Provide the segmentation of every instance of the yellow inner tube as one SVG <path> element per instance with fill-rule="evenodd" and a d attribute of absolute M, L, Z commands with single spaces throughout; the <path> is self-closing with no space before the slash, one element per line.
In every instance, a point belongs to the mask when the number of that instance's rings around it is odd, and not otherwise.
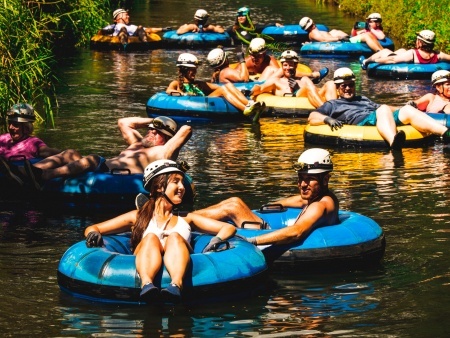
<path fill-rule="evenodd" d="M 295 108 L 312 110 L 316 108 L 310 103 L 307 97 L 277 96 L 267 93 L 262 93 L 256 97 L 256 101 L 261 102 L 265 102 L 267 107 L 282 108 Z"/>
<path fill-rule="evenodd" d="M 338 137 L 344 139 L 353 140 L 382 141 L 384 140 L 379 133 L 375 126 L 365 126 L 347 125 L 343 125 L 343 127 L 333 131 L 331 129 L 328 125 L 323 125 L 313 126 L 308 124 L 305 128 L 305 132 L 312 134 L 319 134 L 321 135 Z M 406 140 L 415 140 L 422 139 L 430 135 L 428 134 L 422 133 L 417 130 L 410 125 L 406 125 L 397 127 L 398 130 L 403 130 L 406 135 Z"/>
<path fill-rule="evenodd" d="M 307 65 L 301 64 L 299 63 L 297 66 L 297 72 L 307 73 L 311 73 L 313 71 Z M 257 81 L 259 78 L 261 74 L 259 73 L 251 75 L 250 76 L 250 80 L 255 81 Z M 238 65 L 238 63 L 231 63 L 230 66 L 232 68 L 236 68 Z M 281 68 L 281 63 L 278 61 L 277 61 L 280 66 Z"/>
<path fill-rule="evenodd" d="M 120 44 L 121 43 L 118 36 L 110 36 L 97 34 L 91 38 L 91 42 L 100 43 Z M 154 33 L 147 33 L 147 36 L 148 42 L 154 42 L 161 41 L 161 37 L 158 34 Z M 128 39 L 128 43 L 142 43 L 137 36 L 129 36 Z"/>

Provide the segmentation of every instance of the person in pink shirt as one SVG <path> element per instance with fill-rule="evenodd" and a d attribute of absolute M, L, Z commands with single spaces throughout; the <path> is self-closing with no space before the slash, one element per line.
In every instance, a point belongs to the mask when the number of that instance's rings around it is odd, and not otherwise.
<path fill-rule="evenodd" d="M 28 160 L 37 158 L 44 159 L 41 165 L 44 169 L 56 165 L 63 165 L 78 160 L 82 157 L 77 150 L 70 149 L 63 151 L 55 148 L 51 148 L 46 145 L 44 141 L 32 135 L 34 129 L 33 123 L 36 119 L 34 108 L 30 105 L 26 103 L 19 103 L 12 106 L 7 113 L 8 133 L 0 135 L 0 172 L 22 185 L 24 184 L 20 173 L 12 171 L 7 161 L 20 160 Z M 51 157 L 52 161 L 46 161 L 45 158 Z"/>
<path fill-rule="evenodd" d="M 432 74 L 431 80 L 433 88 L 435 89 L 435 93 L 428 93 L 417 99 L 413 101 L 409 101 L 408 104 L 420 110 L 425 112 L 450 114 L 450 71 L 444 70 L 438 70 Z"/>
<path fill-rule="evenodd" d="M 366 18 L 366 22 L 356 22 L 351 32 L 351 36 L 355 36 L 369 32 L 373 34 L 378 40 L 382 40 L 386 37 L 382 27 L 382 19 L 380 13 L 372 13 Z"/>

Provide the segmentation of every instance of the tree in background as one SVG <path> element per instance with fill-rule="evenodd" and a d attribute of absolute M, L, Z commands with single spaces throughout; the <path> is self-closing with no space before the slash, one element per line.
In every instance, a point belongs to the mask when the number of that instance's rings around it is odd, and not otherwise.
<path fill-rule="evenodd" d="M 436 32 L 436 48 L 446 53 L 450 53 L 450 17 L 447 15 L 449 7 L 448 1 L 424 0 L 368 0 L 357 2 L 353 0 L 335 0 L 344 12 L 351 13 L 359 17 L 364 18 L 372 12 L 376 12 L 380 13 L 383 19 L 383 28 L 387 35 L 394 37 L 399 41 L 400 45 L 395 47 L 413 48 L 416 38 L 416 32 L 426 29 Z"/>
<path fill-rule="evenodd" d="M 37 119 L 53 125 L 53 108 L 57 103 L 55 92 L 55 84 L 59 82 L 53 70 L 56 64 L 55 50 L 63 50 L 67 47 L 75 47 L 87 45 L 92 35 L 107 23 L 104 18 L 109 16 L 109 0 L 76 0 L 40 1 L 3 0 L 0 4 L 0 53 L 1 57 L 0 108 L 1 128 L 6 125 L 5 115 L 10 106 L 18 102 L 26 102 L 32 104 L 39 113 Z"/>

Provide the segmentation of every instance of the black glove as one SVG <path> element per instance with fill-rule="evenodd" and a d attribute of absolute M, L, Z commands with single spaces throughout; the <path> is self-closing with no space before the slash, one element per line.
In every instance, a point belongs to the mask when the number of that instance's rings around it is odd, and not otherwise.
<path fill-rule="evenodd" d="M 239 63 L 241 63 L 245 62 L 245 58 L 243 53 L 242 52 L 238 52 L 237 54 L 236 52 L 236 56 Z"/>
<path fill-rule="evenodd" d="M 217 244 L 223 241 L 218 237 L 216 236 L 212 238 L 209 243 L 203 250 L 202 252 L 205 253 L 205 252 L 214 251 L 217 249 Z"/>
<path fill-rule="evenodd" d="M 164 27 L 163 29 L 162 27 L 162 32 L 165 32 L 173 30 L 173 28 L 171 27 Z"/>
<path fill-rule="evenodd" d="M 331 130 L 336 130 L 342 127 L 343 125 L 344 124 L 340 121 L 330 117 L 326 117 L 324 120 L 325 124 L 329 125 L 331 128 Z"/>
<path fill-rule="evenodd" d="M 293 78 L 289 78 L 288 80 L 289 86 L 294 94 L 300 89 L 300 87 L 297 81 Z"/>
<path fill-rule="evenodd" d="M 408 105 L 409 105 L 417 109 L 418 108 L 416 103 L 415 102 L 411 100 L 412 101 L 409 101 L 405 104 Z"/>
<path fill-rule="evenodd" d="M 92 232 L 89 232 L 86 238 L 86 246 L 89 247 L 100 247 L 104 245 L 103 239 L 101 234 L 99 232 L 95 231 L 90 231 Z"/>
<path fill-rule="evenodd" d="M 350 42 L 350 38 L 351 37 L 347 36 L 342 38 L 338 41 L 343 42 Z"/>

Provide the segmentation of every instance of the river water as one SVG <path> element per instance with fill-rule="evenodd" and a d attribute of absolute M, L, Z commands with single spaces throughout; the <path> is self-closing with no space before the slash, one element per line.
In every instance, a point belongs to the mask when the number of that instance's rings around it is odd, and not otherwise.
<path fill-rule="evenodd" d="M 153 337 L 160 336 L 193 337 L 245 337 L 261 335 L 268 337 L 302 336 L 315 337 L 448 337 L 450 330 L 447 326 L 450 277 L 448 260 L 449 216 L 447 199 L 450 195 L 449 157 L 439 142 L 424 148 L 404 149 L 402 154 L 393 154 L 387 150 L 331 149 L 335 169 L 330 184 L 341 202 L 341 208 L 364 214 L 378 222 L 384 230 L 387 242 L 386 253 L 381 266 L 368 270 L 336 272 L 324 271 L 317 272 L 297 271 L 286 274 L 270 274 L 270 287 L 256 297 L 225 303 L 160 308 L 108 305 L 77 300 L 60 292 L 56 279 L 57 262 L 67 248 L 83 238 L 83 231 L 86 226 L 118 214 L 118 210 L 96 210 L 51 208 L 41 209 L 31 203 L 16 203 L 5 200 L 0 203 L 0 330 L 4 336 L 66 337 L 71 336 Z M 75 148 L 85 153 L 115 154 L 125 146 L 117 129 L 117 119 L 126 116 L 145 116 L 145 104 L 150 96 L 163 89 L 176 74 L 175 61 L 180 51 L 157 50 L 137 53 L 97 52 L 86 49 L 67 56 L 61 63 L 60 70 L 64 82 L 59 89 L 59 109 L 55 129 L 38 129 L 36 133 L 54 147 Z M 306 146 L 303 141 L 304 119 L 262 118 L 259 126 L 242 123 L 193 126 L 194 134 L 180 155 L 190 163 L 198 192 L 196 207 L 200 208 L 238 194 L 254 209 L 264 203 L 296 193 L 295 175 L 289 168 Z M 131 13 L 136 22 L 150 22 L 154 26 L 177 26 L 188 21 L 197 8 L 206 8 L 211 14 L 211 21 L 227 26 L 232 23 L 236 9 L 245 4 L 240 1 L 166 1 L 136 1 Z M 315 69 L 326 66 L 333 72 L 337 67 L 350 66 L 357 74 L 357 90 L 379 102 L 399 105 L 430 90 L 427 81 L 400 82 L 368 79 L 355 60 L 305 59 L 304 63 Z M 355 19 L 345 16 L 334 8 L 311 1 L 263 1 L 252 3 L 253 17 L 260 22 L 277 20 L 294 24 L 305 14 L 332 28 L 349 30 Z M 203 64 L 198 77 L 208 78 L 210 70 Z M 208 51 L 194 50 L 203 61 Z"/>

